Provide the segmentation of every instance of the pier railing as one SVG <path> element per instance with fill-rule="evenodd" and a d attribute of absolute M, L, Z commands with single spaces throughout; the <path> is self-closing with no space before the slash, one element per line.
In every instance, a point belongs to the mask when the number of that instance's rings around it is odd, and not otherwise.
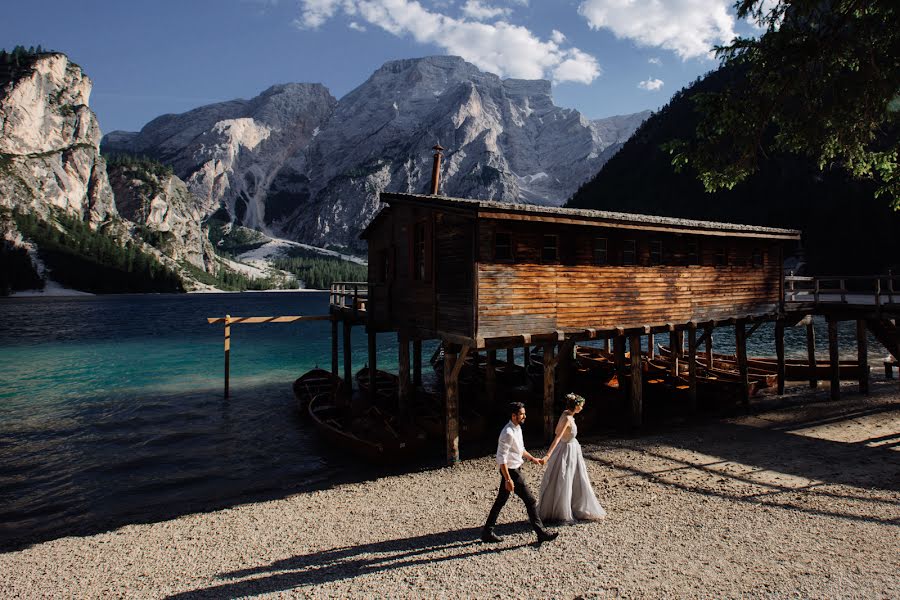
<path fill-rule="evenodd" d="M 894 305 L 900 302 L 900 276 L 889 274 L 884 276 L 829 276 L 813 277 L 789 276 L 785 277 L 785 299 L 786 303 L 817 304 L 833 304 L 837 303 L 880 307 L 886 305 Z"/>
<path fill-rule="evenodd" d="M 355 314 L 365 312 L 367 307 L 369 296 L 369 287 L 367 282 L 334 282 L 330 287 L 329 303 L 331 307 L 352 312 Z"/>

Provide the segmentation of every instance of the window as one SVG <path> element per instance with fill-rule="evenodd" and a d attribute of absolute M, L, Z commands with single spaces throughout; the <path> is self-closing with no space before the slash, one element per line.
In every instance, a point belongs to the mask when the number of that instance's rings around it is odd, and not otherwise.
<path fill-rule="evenodd" d="M 650 241 L 650 265 L 662 265 L 662 241 Z"/>
<path fill-rule="evenodd" d="M 543 243 L 541 257 L 542 262 L 556 262 L 558 259 L 558 235 L 543 235 Z"/>
<path fill-rule="evenodd" d="M 420 222 L 415 224 L 414 229 L 413 256 L 413 276 L 415 280 L 425 280 L 425 222 Z"/>
<path fill-rule="evenodd" d="M 715 266 L 727 266 L 727 250 L 723 247 L 717 247 L 715 251 Z"/>
<path fill-rule="evenodd" d="M 753 267 L 763 267 L 763 256 L 761 250 L 757 248 L 753 249 L 751 263 Z"/>
<path fill-rule="evenodd" d="M 699 265 L 699 251 L 698 242 L 694 241 L 687 242 L 686 256 L 688 265 Z"/>
<path fill-rule="evenodd" d="M 623 254 L 622 265 L 634 265 L 636 256 L 636 240 L 625 240 L 623 244 Z"/>
<path fill-rule="evenodd" d="M 604 265 L 608 264 L 608 242 L 607 238 L 594 238 L 594 265 Z"/>
<path fill-rule="evenodd" d="M 498 261 L 509 261 L 513 260 L 512 247 L 512 238 L 510 233 L 500 232 L 495 232 L 495 237 L 494 258 Z"/>

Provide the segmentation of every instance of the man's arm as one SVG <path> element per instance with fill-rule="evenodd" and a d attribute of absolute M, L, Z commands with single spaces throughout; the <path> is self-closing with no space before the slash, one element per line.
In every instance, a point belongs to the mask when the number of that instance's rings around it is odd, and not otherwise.
<path fill-rule="evenodd" d="M 524 459 L 536 464 L 543 464 L 541 459 L 538 459 L 532 455 L 526 450 L 523 450 L 523 457 Z"/>
<path fill-rule="evenodd" d="M 499 468 L 503 477 L 505 487 L 508 492 L 512 492 L 514 488 L 514 484 L 509 473 L 508 466 L 505 464 L 501 464 Z"/>

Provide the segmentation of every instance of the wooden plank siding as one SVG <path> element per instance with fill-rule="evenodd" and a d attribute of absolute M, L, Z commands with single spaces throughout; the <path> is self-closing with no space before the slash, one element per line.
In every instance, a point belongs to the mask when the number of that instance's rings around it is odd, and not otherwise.
<path fill-rule="evenodd" d="M 701 236 L 612 231 L 608 229 L 484 220 L 479 223 L 480 258 L 478 268 L 477 337 L 482 338 L 500 337 L 570 328 L 610 329 L 621 326 L 649 326 L 774 313 L 779 309 L 781 270 L 778 247 L 769 240 L 709 239 Z M 513 260 L 497 262 L 494 256 L 494 237 L 497 232 L 512 234 Z M 558 235 L 558 256 L 556 260 L 541 259 L 544 235 Z M 607 239 L 608 265 L 594 265 L 594 238 Z M 635 265 L 622 265 L 627 240 L 635 240 Z M 696 243 L 698 265 L 688 265 L 688 242 Z M 651 242 L 658 242 L 661 247 L 658 265 L 651 265 Z M 724 249 L 728 265 L 715 266 L 716 257 Z M 754 251 L 758 252 L 762 265 L 752 266 Z"/>

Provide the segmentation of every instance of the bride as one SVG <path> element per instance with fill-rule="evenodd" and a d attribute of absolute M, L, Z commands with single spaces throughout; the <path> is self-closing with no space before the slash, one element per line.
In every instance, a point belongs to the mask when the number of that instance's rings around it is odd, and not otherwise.
<path fill-rule="evenodd" d="M 606 512 L 598 501 L 590 483 L 580 445 L 576 438 L 578 428 L 573 417 L 582 410 L 585 401 L 583 397 L 572 393 L 566 395 L 566 409 L 562 414 L 557 424 L 555 437 L 545 457 L 546 468 L 540 488 L 539 513 L 542 520 L 571 523 L 576 519 L 600 519 L 606 516 Z"/>

